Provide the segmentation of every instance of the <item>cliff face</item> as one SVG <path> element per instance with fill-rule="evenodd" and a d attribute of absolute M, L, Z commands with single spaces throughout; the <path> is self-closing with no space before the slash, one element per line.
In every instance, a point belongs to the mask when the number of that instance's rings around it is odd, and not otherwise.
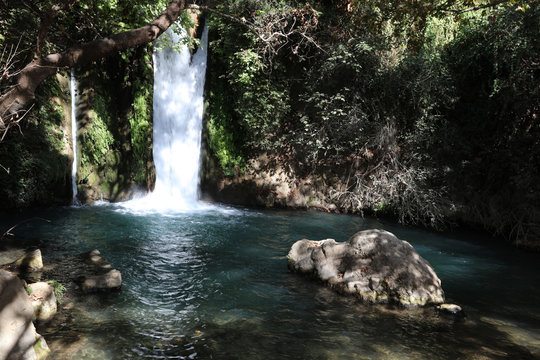
<path fill-rule="evenodd" d="M 331 191 L 336 186 L 340 186 L 338 178 L 330 178 L 313 174 L 304 176 L 300 175 L 292 166 L 285 164 L 274 158 L 263 155 L 248 161 L 244 172 L 239 172 L 234 176 L 224 176 L 220 168 L 216 167 L 216 163 L 208 154 L 203 161 L 203 172 L 201 178 L 201 189 L 205 200 L 241 205 L 260 207 L 269 207 L 303 209 L 316 209 L 331 212 L 345 212 L 353 210 L 339 207 L 331 200 Z"/>

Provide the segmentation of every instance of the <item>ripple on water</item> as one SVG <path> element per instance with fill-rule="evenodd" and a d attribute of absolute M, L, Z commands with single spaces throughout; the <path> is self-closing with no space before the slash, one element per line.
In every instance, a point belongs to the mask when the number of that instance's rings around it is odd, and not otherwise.
<path fill-rule="evenodd" d="M 98 248 L 109 262 L 123 273 L 124 285 L 121 292 L 107 297 L 91 296 L 75 301 L 78 321 L 68 320 L 44 334 L 67 347 L 71 339 L 84 338 L 84 343 L 71 359 L 132 359 L 145 358 L 168 359 L 354 359 L 467 359 L 481 356 L 494 359 L 531 358 L 538 348 L 535 340 L 540 328 L 540 275 L 536 270 L 538 258 L 511 254 L 452 238 L 355 217 L 314 213 L 269 211 L 257 212 L 233 209 L 170 214 L 163 216 L 155 213 L 137 214 L 114 205 L 48 211 L 51 223 L 36 223 L 18 230 L 30 238 L 39 238 L 44 246 L 43 253 L 58 258 Z M 458 300 L 470 317 L 460 322 L 438 316 L 433 310 L 412 311 L 360 305 L 350 298 L 340 296 L 314 282 L 288 273 L 285 257 L 294 241 L 303 238 L 345 240 L 356 231 L 369 227 L 385 227 L 410 241 L 432 264 L 441 277 L 447 298 Z M 55 358 L 63 358 L 60 350 Z"/>

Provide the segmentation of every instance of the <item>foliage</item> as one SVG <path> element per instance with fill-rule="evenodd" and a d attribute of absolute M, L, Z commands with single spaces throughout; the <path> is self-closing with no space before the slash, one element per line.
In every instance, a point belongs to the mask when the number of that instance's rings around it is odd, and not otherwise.
<path fill-rule="evenodd" d="M 462 95 L 448 116 L 449 121 L 434 136 L 445 139 L 437 152 L 437 160 L 446 166 L 449 172 L 448 181 L 459 202 L 466 205 L 466 216 L 500 233 L 509 234 L 523 242 L 538 235 L 540 218 L 539 199 L 540 173 L 535 165 L 540 159 L 540 147 L 538 141 L 540 125 L 537 119 L 540 103 L 538 60 L 540 56 L 540 41 L 538 37 L 538 29 L 540 25 L 540 7 L 536 4 L 526 11 L 502 11 L 493 13 L 492 17 L 462 24 L 458 36 L 448 47 L 443 57 L 455 82 L 457 93 Z"/>
<path fill-rule="evenodd" d="M 228 124 L 225 115 L 223 111 L 219 111 L 218 107 L 214 104 L 213 111 L 208 120 L 206 125 L 208 129 L 209 141 L 209 145 L 214 154 L 218 159 L 220 165 L 226 176 L 230 176 L 235 175 L 237 168 L 242 168 L 245 162 L 244 158 L 241 153 L 240 146 L 235 143 L 235 135 L 233 131 L 227 128 Z M 220 95 L 211 95 L 214 102 L 218 101 L 223 105 L 223 99 L 217 97 Z"/>
<path fill-rule="evenodd" d="M 67 290 L 64 285 L 63 285 L 56 280 L 50 280 L 49 279 L 48 284 L 52 286 L 56 299 L 59 304 L 62 304 L 65 291 Z"/>
<path fill-rule="evenodd" d="M 134 180 L 138 183 L 144 183 L 146 179 L 145 166 L 148 160 L 148 153 L 152 146 L 152 106 L 151 102 L 152 96 L 151 83 L 143 83 L 136 80 L 134 87 L 133 113 L 129 115 L 129 121 L 131 129 L 131 142 L 133 147 L 134 167 Z"/>
<path fill-rule="evenodd" d="M 113 134 L 109 131 L 108 126 L 111 122 L 109 113 L 110 105 L 106 103 L 104 97 L 100 95 L 95 95 L 92 106 L 95 112 L 95 115 L 84 132 L 81 141 L 81 162 L 83 165 L 87 164 L 102 165 L 106 154 L 110 150 L 114 140 Z"/>
<path fill-rule="evenodd" d="M 211 45 L 212 69 L 215 73 L 210 82 L 214 145 L 225 169 L 234 149 L 242 148 L 243 160 L 263 151 L 286 158 L 302 170 L 317 173 L 337 173 L 343 183 L 333 191 L 329 199 L 352 211 L 391 212 L 402 221 L 436 226 L 462 218 L 522 240 L 539 233 L 538 185 L 540 181 L 538 169 L 540 146 L 538 142 L 538 110 L 539 4 L 520 1 L 443 2 L 384 2 L 376 0 L 320 2 L 318 6 L 319 31 L 313 36 L 328 55 L 322 52 L 298 59 L 285 52 L 268 62 L 261 58 L 256 40 L 235 25 L 213 20 L 218 32 Z M 243 14 L 267 11 L 257 1 L 246 4 Z"/>
<path fill-rule="evenodd" d="M 210 23 L 218 35 L 212 39 L 210 44 L 211 52 L 210 67 L 214 70 L 210 74 L 209 83 L 213 90 L 210 94 L 210 143 L 226 171 L 230 173 L 235 166 L 241 165 L 246 154 L 269 149 L 280 145 L 278 134 L 290 109 L 287 82 L 272 81 L 268 66 L 256 50 L 257 43 L 244 28 L 234 23 L 229 23 L 218 17 L 213 17 Z M 242 133 L 242 140 L 238 141 L 238 135 Z"/>
<path fill-rule="evenodd" d="M 63 117 L 62 107 L 59 105 L 61 93 L 57 80 L 53 78 L 47 80 L 38 92 L 36 104 L 33 111 L 29 114 L 27 120 L 19 131 L 8 133 L 5 139 L 0 145 L 0 202 L 4 209 L 16 207 L 23 208 L 33 205 L 57 202 L 57 197 L 67 196 L 65 189 L 69 189 L 69 159 L 64 151 L 70 135 L 64 131 L 61 126 Z"/>

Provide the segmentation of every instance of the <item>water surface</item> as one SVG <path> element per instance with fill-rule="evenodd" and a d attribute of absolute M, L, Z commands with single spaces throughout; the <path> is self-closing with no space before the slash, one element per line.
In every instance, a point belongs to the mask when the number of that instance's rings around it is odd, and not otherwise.
<path fill-rule="evenodd" d="M 117 205 L 50 209 L 36 214 L 48 218 L 50 223 L 35 221 L 20 226 L 17 235 L 39 243 L 46 263 L 97 248 L 114 267 L 122 272 L 124 284 L 120 293 L 102 296 L 73 297 L 68 310 L 64 310 L 55 323 L 41 330 L 55 352 L 53 359 L 471 359 L 531 359 L 540 354 L 540 275 L 537 270 L 539 256 L 527 253 L 483 239 L 438 234 L 358 217 L 307 212 L 265 211 L 209 207 L 191 211 L 166 213 L 134 212 Z M 328 238 L 345 241 L 354 233 L 369 228 L 383 228 L 410 242 L 433 266 L 441 279 L 448 301 L 462 305 L 469 316 L 464 322 L 438 316 L 434 310 L 404 310 L 378 306 L 364 306 L 351 298 L 338 295 L 316 283 L 288 272 L 285 258 L 292 244 L 302 238 L 317 240 Z M 2 220 L 3 227 L 17 219 Z"/>

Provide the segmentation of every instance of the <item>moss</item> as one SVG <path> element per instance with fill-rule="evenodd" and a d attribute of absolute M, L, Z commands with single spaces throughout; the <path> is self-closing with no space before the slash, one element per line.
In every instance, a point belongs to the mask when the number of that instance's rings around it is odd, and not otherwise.
<path fill-rule="evenodd" d="M 46 360 L 50 354 L 50 350 L 44 339 L 39 335 L 37 333 L 37 338 L 35 343 L 33 347 L 36 357 L 34 357 L 38 360 Z"/>
<path fill-rule="evenodd" d="M 102 72 L 90 67 L 83 75 L 81 71 L 80 90 L 83 94 L 79 108 L 83 109 L 86 115 L 81 115 L 81 166 L 79 172 L 80 182 L 84 184 L 85 192 L 88 196 L 87 200 L 91 200 L 103 193 L 104 200 L 117 201 L 127 199 L 134 186 L 143 187 L 151 186 L 153 162 L 152 157 L 152 107 L 153 73 L 149 48 L 141 48 L 136 50 L 131 50 L 121 56 L 110 57 L 103 62 Z"/>
<path fill-rule="evenodd" d="M 133 110 L 129 117 L 128 117 L 131 129 L 131 143 L 133 151 L 133 165 L 132 169 L 133 175 L 133 180 L 138 183 L 144 183 L 146 180 L 146 164 L 149 159 L 149 152 L 151 156 L 152 142 L 152 87 L 153 85 L 151 81 L 144 82 L 136 81 L 134 87 L 134 100 L 132 106 Z"/>
<path fill-rule="evenodd" d="M 106 154 L 111 148 L 114 141 L 114 137 L 108 128 L 111 120 L 106 108 L 108 108 L 104 98 L 98 94 L 96 94 L 92 104 L 95 114 L 92 120 L 88 125 L 83 133 L 81 141 L 81 161 L 82 165 L 91 164 L 98 166 L 102 166 Z"/>
<path fill-rule="evenodd" d="M 211 116 L 207 124 L 209 139 L 209 145 L 215 155 L 218 159 L 220 165 L 226 176 L 232 176 L 236 173 L 235 169 L 241 169 L 243 172 L 245 168 L 245 161 L 239 150 L 235 144 L 233 132 L 228 129 L 220 119 L 219 114 L 216 116 Z"/>

